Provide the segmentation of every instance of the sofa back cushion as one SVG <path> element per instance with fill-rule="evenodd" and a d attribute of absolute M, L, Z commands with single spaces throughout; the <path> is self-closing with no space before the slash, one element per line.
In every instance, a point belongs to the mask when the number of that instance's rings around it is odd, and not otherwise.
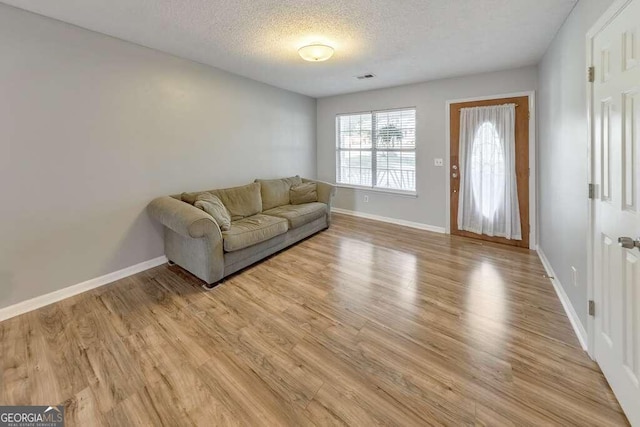
<path fill-rule="evenodd" d="M 291 187 L 290 192 L 290 204 L 295 205 L 316 202 L 318 201 L 317 190 L 317 184 L 314 182 L 309 182 Z"/>
<path fill-rule="evenodd" d="M 234 221 L 257 214 L 262 212 L 262 203 L 260 187 L 260 183 L 254 183 L 243 186 L 209 191 L 220 199 L 231 215 L 231 220 Z"/>
<path fill-rule="evenodd" d="M 233 222 L 234 221 L 263 212 L 262 211 L 262 202 L 260 188 L 260 183 L 253 183 L 244 186 L 212 190 L 205 192 L 182 193 L 180 197 L 182 201 L 193 205 L 196 201 L 199 195 L 205 193 L 209 193 L 219 198 L 227 209 Z"/>
<path fill-rule="evenodd" d="M 184 192 L 180 194 L 179 199 L 184 202 L 189 204 L 194 205 L 197 199 L 197 196 L 201 194 L 208 193 L 204 191 L 200 192 L 190 192 L 192 193 Z"/>
<path fill-rule="evenodd" d="M 302 179 L 298 176 L 288 178 L 265 180 L 258 179 L 255 181 L 261 184 L 262 209 L 266 210 L 281 206 L 290 204 L 290 194 L 289 194 L 291 187 L 302 184 Z"/>

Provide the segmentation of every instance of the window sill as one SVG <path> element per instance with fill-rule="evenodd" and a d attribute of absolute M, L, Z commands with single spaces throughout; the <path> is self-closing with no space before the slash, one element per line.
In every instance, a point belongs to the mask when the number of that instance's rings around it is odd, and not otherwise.
<path fill-rule="evenodd" d="M 418 196 L 417 192 L 407 191 L 401 190 L 387 189 L 371 187 L 343 184 L 335 184 L 339 188 L 345 188 L 349 189 L 381 193 L 417 198 Z"/>

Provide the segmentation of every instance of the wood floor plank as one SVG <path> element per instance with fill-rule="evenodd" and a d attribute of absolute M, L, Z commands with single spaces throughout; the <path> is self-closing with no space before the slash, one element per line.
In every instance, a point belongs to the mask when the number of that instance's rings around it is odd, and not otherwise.
<path fill-rule="evenodd" d="M 31 393 L 29 377 L 29 371 L 27 362 L 29 353 L 28 340 L 29 327 L 28 322 L 29 316 L 19 316 L 0 323 L 0 330 L 1 338 L 0 342 L 1 358 L 0 362 L 3 370 L 0 391 L 0 401 L 6 405 L 30 404 L 31 400 Z"/>
<path fill-rule="evenodd" d="M 93 426 L 97 427 L 106 425 L 106 422 L 103 413 L 101 413 L 98 406 L 93 393 L 89 387 L 88 387 L 76 393 L 73 397 L 64 402 L 65 410 L 65 422 L 67 425 L 88 426 Z"/>
<path fill-rule="evenodd" d="M 47 350 L 46 356 L 62 397 L 75 395 L 89 386 L 87 374 L 92 370 L 85 351 L 80 345 L 78 338 L 70 327 L 72 320 L 67 306 L 63 303 L 49 306 L 37 311 L 38 316 L 34 320 L 38 329 L 37 333 L 44 338 Z"/>
<path fill-rule="evenodd" d="M 375 420 L 374 424 L 420 425 L 426 423 L 424 419 L 414 412 L 415 408 L 406 407 L 400 402 L 368 380 L 366 374 L 351 364 L 347 363 L 334 355 L 331 351 L 311 340 L 306 340 L 296 345 L 293 351 L 300 361 L 308 367 L 327 384 L 331 384 L 335 392 L 349 400 L 350 406 L 356 405 L 359 409 L 364 409 L 369 416 L 369 420 Z M 314 399 L 320 401 L 322 394 L 320 394 Z M 332 400 L 333 411 L 337 410 Z M 339 397 L 334 394 L 332 398 Z M 346 404 L 343 409 L 348 409 Z"/>
<path fill-rule="evenodd" d="M 139 391 L 134 392 L 125 399 L 119 403 L 105 414 L 106 425 L 114 427 L 129 426 L 145 426 L 143 427 L 166 426 L 189 425 L 188 420 L 179 419 L 178 411 L 173 411 L 162 406 L 171 402 L 162 402 L 158 403 L 154 402 L 148 388 L 144 387 Z"/>
<path fill-rule="evenodd" d="M 299 406 L 304 409 L 324 382 L 308 370 L 305 366 L 298 363 L 288 353 L 268 342 L 254 328 L 248 327 L 241 331 L 236 342 L 225 342 L 224 350 L 226 354 L 241 360 L 258 376 L 267 384 L 272 391 L 285 401 Z"/>
<path fill-rule="evenodd" d="M 541 425 L 629 425 L 597 365 L 584 353 L 535 252 L 335 214 L 331 228 L 238 273 L 208 292 L 199 280 L 178 266 L 161 266 L 0 323 L 0 404 L 65 404 L 68 425 L 224 425 L 288 425 L 467 425 L 490 426 Z"/>
<path fill-rule="evenodd" d="M 225 353 L 217 351 L 211 360 L 197 369 L 203 379 L 221 399 L 224 405 L 231 410 L 234 416 L 240 417 L 247 425 L 307 425 L 311 422 L 306 418 L 303 411 L 298 409 L 296 405 L 279 399 L 276 393 L 247 365 L 243 362 L 232 358 Z"/>
<path fill-rule="evenodd" d="M 42 332 L 39 319 L 41 312 L 37 310 L 24 315 L 27 319 L 28 326 L 26 330 L 26 334 L 24 338 L 27 343 L 27 374 L 30 393 L 29 400 L 29 404 L 34 405 L 44 405 L 59 404 L 66 399 L 61 390 L 64 385 L 58 382 L 57 375 L 49 359 L 49 349 L 45 336 Z"/>

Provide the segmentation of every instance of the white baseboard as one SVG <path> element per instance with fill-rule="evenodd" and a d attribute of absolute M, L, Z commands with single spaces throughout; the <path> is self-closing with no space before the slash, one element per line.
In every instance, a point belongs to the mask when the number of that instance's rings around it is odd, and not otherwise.
<path fill-rule="evenodd" d="M 74 285 L 43 295 L 0 309 L 0 321 L 8 319 L 45 306 L 93 289 L 100 287 L 121 279 L 146 270 L 157 266 L 167 262 L 166 256 L 161 256 L 93 279 Z"/>
<path fill-rule="evenodd" d="M 549 277 L 554 277 L 550 279 L 567 315 L 579 341 L 584 351 L 588 351 L 588 335 L 563 287 L 553 270 L 550 263 L 541 248 L 537 247 L 537 252 L 542 263 Z"/>
<path fill-rule="evenodd" d="M 405 226 L 409 227 L 443 234 L 446 232 L 445 228 L 426 224 L 414 222 L 398 219 L 371 214 L 354 211 L 332 207 L 331 211 L 339 214 L 343 214 L 373 220 Z"/>

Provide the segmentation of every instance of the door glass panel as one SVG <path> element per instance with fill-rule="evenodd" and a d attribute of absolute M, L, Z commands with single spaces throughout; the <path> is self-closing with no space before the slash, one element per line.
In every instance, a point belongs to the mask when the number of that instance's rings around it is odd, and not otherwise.
<path fill-rule="evenodd" d="M 504 198 L 505 174 L 505 160 L 503 147 L 498 133 L 493 123 L 489 122 L 485 122 L 480 127 L 476 133 L 473 143 L 471 171 L 472 189 L 475 202 L 480 208 L 483 216 L 487 218 L 492 218 L 497 208 L 501 203 L 497 203 Z M 497 197 L 497 201 L 492 199 Z"/>

